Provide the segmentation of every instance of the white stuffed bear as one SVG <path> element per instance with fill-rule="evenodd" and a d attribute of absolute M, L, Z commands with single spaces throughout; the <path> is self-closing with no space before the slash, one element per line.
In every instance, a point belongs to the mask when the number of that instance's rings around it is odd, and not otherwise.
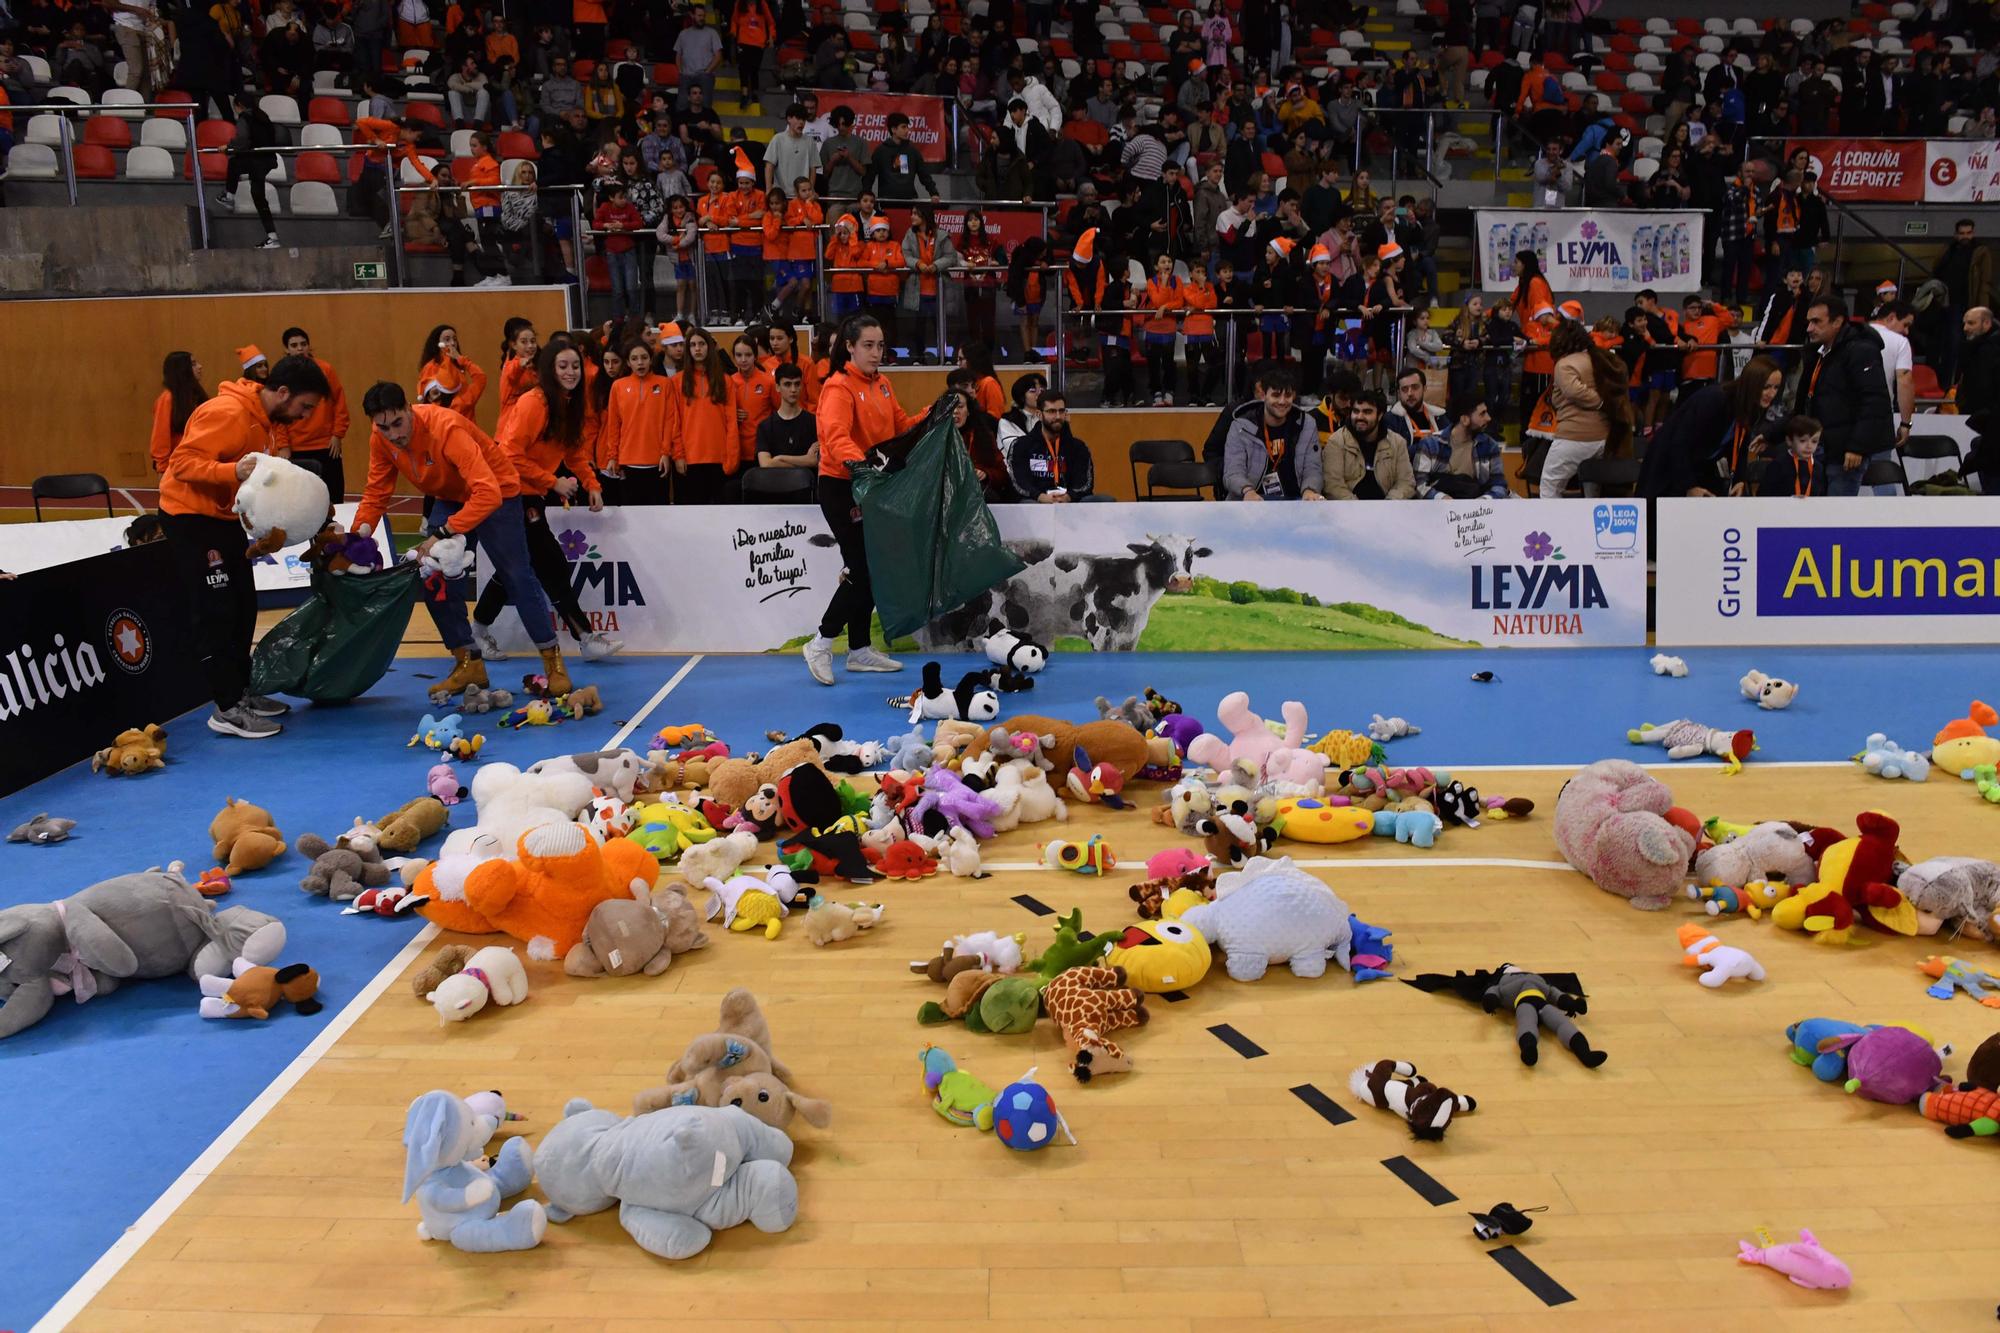
<path fill-rule="evenodd" d="M 757 853 L 758 837 L 751 829 L 739 828 L 725 836 L 691 846 L 684 851 L 678 864 L 679 873 L 686 883 L 697 887 L 704 886 L 709 878 L 728 881 L 743 864 Z"/>
<path fill-rule="evenodd" d="M 267 552 L 310 540 L 326 525 L 331 511 L 327 487 L 319 476 L 286 459 L 267 454 L 256 456 L 251 476 L 239 486 L 233 507 L 252 543 Z"/>
<path fill-rule="evenodd" d="M 529 829 L 552 823 L 568 823 L 577 820 L 596 794 L 591 779 L 574 769 L 526 773 L 510 763 L 487 763 L 471 778 L 470 793 L 478 816 L 475 826 L 454 829 L 444 841 L 440 859 L 474 853 L 482 836 L 490 836 L 507 855 Z"/>
<path fill-rule="evenodd" d="M 1678 677 L 1688 676 L 1688 668 L 1684 659 L 1657 652 L 1649 661 L 1655 675 Z"/>
<path fill-rule="evenodd" d="M 525 968 L 513 949 L 501 946 L 490 946 L 474 952 L 461 971 L 446 978 L 425 997 L 436 1008 L 441 1026 L 454 1022 L 461 1022 L 481 1011 L 490 1000 L 498 1006 L 514 1005 L 528 999 L 529 991 Z"/>
<path fill-rule="evenodd" d="M 475 562 L 475 555 L 462 535 L 453 533 L 436 540 L 419 562 L 421 572 L 427 575 L 437 574 L 447 579 L 457 579 L 469 573 Z"/>
<path fill-rule="evenodd" d="M 1757 703 L 1760 708 L 1767 710 L 1779 710 L 1789 707 L 1796 697 L 1798 686 L 1794 683 L 1778 678 L 1767 676 L 1759 670 L 1752 669 L 1741 678 L 1739 683 L 1742 694 Z"/>

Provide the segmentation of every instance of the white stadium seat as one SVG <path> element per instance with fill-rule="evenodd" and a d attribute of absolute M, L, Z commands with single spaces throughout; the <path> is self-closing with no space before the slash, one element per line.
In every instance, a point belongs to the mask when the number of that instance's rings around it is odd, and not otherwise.
<path fill-rule="evenodd" d="M 7 176 L 11 179 L 42 179 L 55 178 L 61 175 L 56 152 L 46 145 L 37 143 L 20 143 L 10 151 L 7 161 Z"/>
<path fill-rule="evenodd" d="M 323 124 L 309 123 L 301 128 L 301 146 L 307 148 L 337 148 L 343 146 L 345 142 L 338 127 Z"/>
<path fill-rule="evenodd" d="M 141 123 L 139 143 L 144 146 L 155 147 L 176 152 L 185 151 L 187 147 L 187 134 L 185 124 L 177 119 L 149 118 Z"/>
<path fill-rule="evenodd" d="M 501 180 L 503 184 L 518 184 L 517 175 L 522 165 L 532 165 L 532 160 L 523 158 L 511 158 L 501 161 Z"/>
<path fill-rule="evenodd" d="M 1730 20 L 1718 17 L 1711 17 L 1704 20 L 1703 29 L 1705 33 L 1727 35 L 1731 30 Z"/>
<path fill-rule="evenodd" d="M 259 103 L 260 108 L 273 123 L 282 126 L 298 126 L 303 119 L 296 99 L 284 94 L 270 94 L 262 97 Z"/>
<path fill-rule="evenodd" d="M 1704 72 L 1722 63 L 1722 57 L 1712 52 L 1704 51 L 1695 56 L 1695 69 Z"/>
<path fill-rule="evenodd" d="M 18 57 L 27 67 L 31 81 L 38 86 L 45 86 L 52 82 L 52 71 L 46 59 L 36 54 L 23 54 Z"/>
<path fill-rule="evenodd" d="M 1795 36 L 1804 37 L 1811 35 L 1816 26 L 1813 20 L 1808 18 L 1796 18 L 1791 21 L 1790 28 Z"/>
<path fill-rule="evenodd" d="M 1328 56 L 1329 64 L 1333 67 L 1352 67 L 1354 63 L 1353 53 L 1345 48 L 1334 48 L 1329 51 Z"/>
<path fill-rule="evenodd" d="M 112 77 L 114 86 L 120 88 L 128 88 L 129 63 L 121 59 L 113 65 Z"/>
<path fill-rule="evenodd" d="M 1732 30 L 1735 35 L 1748 36 L 1758 36 L 1763 31 L 1762 26 L 1756 20 L 1746 17 L 1739 17 L 1735 22 Z"/>
<path fill-rule="evenodd" d="M 1633 55 L 1633 69 L 1655 73 L 1662 71 L 1664 67 L 1664 63 L 1659 54 L 1649 51 L 1642 51 Z"/>
<path fill-rule="evenodd" d="M 146 111 L 134 109 L 146 100 L 137 90 L 125 88 L 113 88 L 106 91 L 100 104 L 104 114 L 130 120 L 140 120 L 147 117 Z"/>
<path fill-rule="evenodd" d="M 87 110 L 93 105 L 89 94 L 81 88 L 70 85 L 57 85 L 50 88 L 45 95 L 46 102 L 63 101 L 73 103 Z"/>
<path fill-rule="evenodd" d="M 338 216 L 339 212 L 332 186 L 320 181 L 302 181 L 292 187 L 290 193 L 290 213 L 299 216 Z"/>
<path fill-rule="evenodd" d="M 1658 91 L 1656 82 L 1646 71 L 1634 70 L 1628 77 L 1627 87 L 1629 92 L 1638 93 L 1648 93 Z"/>
<path fill-rule="evenodd" d="M 1661 56 L 1667 54 L 1670 49 L 1665 39 L 1657 35 L 1648 34 L 1640 39 L 1641 52 Z"/>
<path fill-rule="evenodd" d="M 126 154 L 123 173 L 124 178 L 136 180 L 173 180 L 177 173 L 172 155 L 164 148 L 142 145 L 131 148 Z"/>
<path fill-rule="evenodd" d="M 1063 78 L 1072 82 L 1081 77 L 1083 67 L 1079 61 L 1071 58 L 1062 58 L 1059 63 L 1059 69 Z"/>
<path fill-rule="evenodd" d="M 452 130 L 449 140 L 449 152 L 451 157 L 469 157 L 472 151 L 471 144 L 472 131 L 468 129 Z"/>
<path fill-rule="evenodd" d="M 1361 31 L 1349 29 L 1342 31 L 1339 35 L 1339 40 L 1341 47 L 1350 50 L 1362 49 L 1369 44 L 1366 35 Z"/>
<path fill-rule="evenodd" d="M 1655 17 L 1646 20 L 1646 30 L 1648 34 L 1664 37 L 1672 35 L 1675 31 L 1672 21 L 1664 18 Z"/>
<path fill-rule="evenodd" d="M 1701 51 L 1718 55 L 1726 49 L 1727 44 L 1725 38 L 1712 34 L 1705 34 L 1698 41 L 1698 46 Z"/>
<path fill-rule="evenodd" d="M 1664 114 L 1656 113 L 1646 117 L 1643 123 L 1644 134 L 1663 139 L 1669 128 Z"/>
<path fill-rule="evenodd" d="M 252 216 L 256 212 L 255 201 L 249 188 L 240 185 L 233 197 L 234 201 L 233 213 L 238 216 Z M 268 182 L 262 185 L 266 199 L 274 213 L 282 211 L 282 199 L 277 185 Z"/>
<path fill-rule="evenodd" d="M 1637 160 L 1632 164 L 1631 172 L 1635 179 L 1643 182 L 1649 179 L 1659 171 L 1660 163 L 1657 158 L 1646 157 Z"/>
<path fill-rule="evenodd" d="M 313 78 L 313 96 L 337 96 L 342 91 L 339 84 L 340 73 L 336 70 L 317 70 Z"/>
<path fill-rule="evenodd" d="M 1950 117 L 1947 129 L 1949 135 L 1956 137 L 1961 133 L 1968 122 L 1968 117 L 1959 113 Z"/>
<path fill-rule="evenodd" d="M 1641 138 L 1638 142 L 1636 151 L 1639 157 L 1643 158 L 1658 159 L 1664 150 L 1664 141 L 1660 138 L 1649 135 Z"/>
<path fill-rule="evenodd" d="M 23 137 L 23 142 L 43 145 L 58 146 L 63 143 L 63 117 L 56 114 L 42 113 L 29 116 Z M 81 136 L 72 134 L 72 141 Z"/>
<path fill-rule="evenodd" d="M 1891 15 L 1897 19 L 1914 19 L 1917 15 L 1917 6 L 1907 0 L 1891 5 Z"/>
<path fill-rule="evenodd" d="M 420 187 L 427 183 L 411 161 L 405 160 L 400 163 L 399 184 Z M 426 155 L 419 157 L 425 167 L 435 173 L 439 165 L 437 159 Z"/>
<path fill-rule="evenodd" d="M 1587 91 L 1591 86 L 1590 81 L 1581 73 L 1575 70 L 1568 70 L 1561 76 L 1561 85 L 1566 91 L 1577 92 Z"/>

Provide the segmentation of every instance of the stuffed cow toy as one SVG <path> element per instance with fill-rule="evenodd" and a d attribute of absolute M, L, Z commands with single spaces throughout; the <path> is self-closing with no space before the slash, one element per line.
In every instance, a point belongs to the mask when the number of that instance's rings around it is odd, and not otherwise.
<path fill-rule="evenodd" d="M 229 976 L 235 959 L 244 958 L 256 964 L 273 964 L 285 946 L 285 928 L 274 918 L 244 906 L 218 911 L 175 870 L 153 870 L 108 879 L 57 902 L 19 905 L 0 911 L 0 1038 L 11 1036 L 39 1022 L 65 994 L 79 1004 L 117 989 L 125 981 L 184 975 L 197 982 L 205 976 Z"/>
<path fill-rule="evenodd" d="M 798 1188 L 790 1169 L 792 1139 L 738 1107 L 677 1106 L 630 1117 L 594 1108 L 581 1098 L 565 1106 L 565 1118 L 545 1135 L 534 1160 L 550 1218 L 558 1223 L 618 1206 L 620 1223 L 646 1251 L 667 1259 L 687 1259 L 706 1249 L 715 1231 L 749 1222 L 768 1234 L 788 1230 L 797 1216 Z"/>

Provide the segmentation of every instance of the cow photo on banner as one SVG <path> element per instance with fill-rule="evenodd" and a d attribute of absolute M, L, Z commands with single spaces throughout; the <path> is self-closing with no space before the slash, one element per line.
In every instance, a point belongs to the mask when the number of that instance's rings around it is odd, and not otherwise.
<path fill-rule="evenodd" d="M 996 506 L 1000 536 L 1027 568 L 891 647 L 909 651 L 972 651 L 997 622 L 1061 650 L 1172 651 L 1604 646 L 1645 643 L 1647 580 L 1643 505 L 1617 501 L 1441 501 L 1390 505 L 1178 505 Z M 811 635 L 818 613 L 841 574 L 841 561 L 819 509 L 797 506 L 671 510 L 671 534 L 655 509 L 551 514 L 582 607 L 593 623 L 637 650 L 751 652 L 793 649 Z M 510 610 L 494 629 L 509 647 L 526 647 L 527 638 Z"/>

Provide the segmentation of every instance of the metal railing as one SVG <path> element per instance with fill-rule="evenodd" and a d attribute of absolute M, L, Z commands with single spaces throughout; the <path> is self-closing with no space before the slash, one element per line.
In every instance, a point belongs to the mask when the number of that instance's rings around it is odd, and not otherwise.
<path fill-rule="evenodd" d="M 1501 109 L 1392 108 L 1363 107 L 1351 154 L 1350 170 L 1374 169 L 1365 144 L 1371 128 L 1383 131 L 1389 138 L 1389 193 L 1399 194 L 1406 172 L 1411 183 L 1423 182 L 1440 189 L 1449 180 L 1477 181 L 1477 176 L 1459 176 L 1449 164 L 1449 148 L 1454 140 L 1462 139 L 1475 144 L 1474 161 L 1478 142 L 1449 126 L 1468 117 L 1490 122 L 1491 181 L 1496 199 L 1505 195 L 1507 183 L 1503 178 L 1510 116 Z M 1421 118 L 1421 153 L 1417 150 L 1415 129 L 1410 130 L 1410 143 L 1397 130 L 1412 123 L 1413 118 Z M 1516 133 L 1526 134 L 1525 125 L 1516 124 Z M 1440 122 L 1448 126 L 1440 135 Z"/>
<path fill-rule="evenodd" d="M 183 151 L 193 155 L 192 182 L 201 215 L 200 224 L 201 248 L 209 248 L 209 230 L 204 198 L 204 183 L 200 153 L 198 146 L 199 105 L 187 103 L 137 103 L 111 107 L 60 101 L 48 104 L 10 105 L 4 109 L 14 116 L 55 115 L 58 120 L 61 161 L 69 206 L 79 206 L 79 191 L 74 156 L 77 137 L 71 120 L 103 117 L 138 124 L 150 119 L 184 121 L 186 140 Z M 17 146 L 31 142 L 25 137 L 28 126 L 22 124 L 22 137 L 15 140 Z M 144 146 L 135 139 L 131 147 Z"/>

